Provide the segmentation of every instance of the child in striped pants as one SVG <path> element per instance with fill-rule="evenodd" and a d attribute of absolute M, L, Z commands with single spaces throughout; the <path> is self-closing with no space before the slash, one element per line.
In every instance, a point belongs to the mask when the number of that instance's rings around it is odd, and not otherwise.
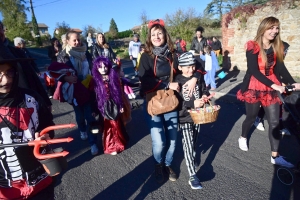
<path fill-rule="evenodd" d="M 182 139 L 184 155 L 186 163 L 190 178 L 188 183 L 189 183 L 192 189 L 201 189 L 202 185 L 196 175 L 195 165 L 196 143 L 200 129 L 200 124 L 194 124 L 188 110 L 194 108 L 203 107 L 205 98 L 209 95 L 204 80 L 204 76 L 197 80 L 197 83 L 194 90 L 190 96 L 188 91 L 185 85 L 186 82 L 193 78 L 193 75 L 195 71 L 195 59 L 192 53 L 187 52 L 180 55 L 178 59 L 179 64 L 178 68 L 183 73 L 176 76 L 175 81 L 179 83 L 180 87 L 179 110 L 179 125 L 182 135 Z M 204 75 L 206 73 L 199 70 L 197 71 Z"/>

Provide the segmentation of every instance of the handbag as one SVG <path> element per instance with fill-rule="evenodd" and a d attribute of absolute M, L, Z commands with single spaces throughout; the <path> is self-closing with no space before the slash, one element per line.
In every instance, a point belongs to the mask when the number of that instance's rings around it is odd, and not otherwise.
<path fill-rule="evenodd" d="M 169 89 L 161 89 L 163 90 L 159 90 L 152 92 L 146 94 L 146 101 L 148 102 L 147 106 L 147 110 L 150 115 L 152 116 L 161 114 L 165 113 L 170 112 L 176 109 L 179 103 L 179 102 L 173 90 Z M 173 63 L 169 63 L 171 64 L 170 81 L 171 82 L 173 78 Z M 154 69 L 156 66 L 156 60 L 154 63 Z"/>

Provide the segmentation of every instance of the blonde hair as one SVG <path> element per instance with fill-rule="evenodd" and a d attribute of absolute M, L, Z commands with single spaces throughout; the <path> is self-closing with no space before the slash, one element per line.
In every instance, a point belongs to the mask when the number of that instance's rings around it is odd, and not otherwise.
<path fill-rule="evenodd" d="M 109 46 L 106 41 L 106 39 L 103 33 L 97 33 L 96 38 L 97 44 L 102 48 L 108 49 L 109 47 Z M 101 35 L 102 35 L 103 40 L 103 44 L 100 44 L 99 40 L 98 42 L 98 36 Z"/>
<path fill-rule="evenodd" d="M 260 55 L 261 55 L 264 62 L 267 62 L 267 57 L 263 47 L 263 36 L 266 31 L 270 29 L 274 26 L 276 26 L 280 27 L 280 23 L 278 19 L 274 17 L 268 17 L 264 19 L 260 24 L 257 31 L 257 34 L 254 40 L 255 41 L 259 44 L 260 48 Z M 270 41 L 272 47 L 276 55 L 276 58 L 279 60 L 277 61 L 283 62 L 284 54 L 284 48 L 280 35 L 280 28 L 279 31 L 277 35 L 274 39 L 275 40 Z"/>

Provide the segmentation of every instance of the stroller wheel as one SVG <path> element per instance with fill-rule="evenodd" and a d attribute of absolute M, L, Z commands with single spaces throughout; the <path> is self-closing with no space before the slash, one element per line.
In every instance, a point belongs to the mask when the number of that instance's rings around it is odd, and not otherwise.
<path fill-rule="evenodd" d="M 283 183 L 285 185 L 289 185 L 293 184 L 294 180 L 293 174 L 289 169 L 285 168 L 278 168 L 277 171 L 277 176 L 281 183 Z"/>

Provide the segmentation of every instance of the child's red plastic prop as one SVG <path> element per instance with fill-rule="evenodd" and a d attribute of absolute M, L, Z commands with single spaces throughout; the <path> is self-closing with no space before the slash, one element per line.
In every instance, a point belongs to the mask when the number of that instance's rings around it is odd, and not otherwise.
<path fill-rule="evenodd" d="M 69 142 L 73 141 L 73 138 L 69 137 L 67 138 L 54 139 L 46 140 L 36 140 L 28 142 L 28 146 L 34 146 L 34 156 L 38 159 L 46 159 L 58 157 L 63 157 L 69 154 L 69 152 L 65 151 L 57 153 L 45 154 L 40 154 L 39 149 L 41 145 L 53 144 L 56 143 Z M 71 128 L 77 126 L 74 124 L 63 124 L 61 125 L 57 125 L 48 127 L 42 130 L 39 135 L 41 136 L 45 134 L 49 131 L 58 129 L 67 128 Z"/>

